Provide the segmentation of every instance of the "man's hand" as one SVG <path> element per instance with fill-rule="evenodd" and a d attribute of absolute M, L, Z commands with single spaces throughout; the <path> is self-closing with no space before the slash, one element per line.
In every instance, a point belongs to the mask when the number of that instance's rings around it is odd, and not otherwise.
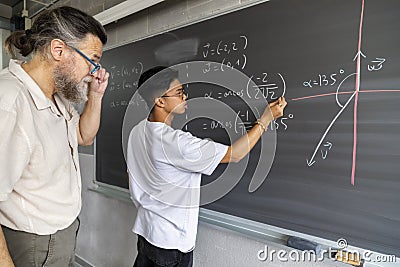
<path fill-rule="evenodd" d="M 102 97 L 105 92 L 106 89 L 108 84 L 109 73 L 103 68 L 102 68 L 96 72 L 93 76 L 93 78 L 92 80 L 89 84 L 89 94 L 90 94 Z"/>
<path fill-rule="evenodd" d="M 106 90 L 108 83 L 109 74 L 103 67 L 93 75 L 93 79 L 89 84 L 88 100 L 86 104 L 83 112 L 80 117 L 79 124 L 77 128 L 78 144 L 81 145 L 91 145 L 96 135 L 99 128 L 100 123 L 100 119 L 101 107 L 102 98 Z"/>

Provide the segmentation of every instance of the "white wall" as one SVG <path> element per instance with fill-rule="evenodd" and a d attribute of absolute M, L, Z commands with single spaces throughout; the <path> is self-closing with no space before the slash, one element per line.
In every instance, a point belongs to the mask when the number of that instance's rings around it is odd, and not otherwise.
<path fill-rule="evenodd" d="M 79 217 L 81 222 L 77 243 L 76 254 L 94 266 L 119 266 L 133 266 L 133 261 L 136 254 L 136 235 L 131 232 L 136 212 L 133 204 L 125 201 L 117 200 L 89 190 L 88 189 L 93 186 L 94 168 L 94 156 L 80 153 L 80 157 L 82 180 L 82 191 L 83 204 L 82 211 Z"/>
<path fill-rule="evenodd" d="M 136 213 L 133 204 L 108 197 L 87 189 L 92 186 L 92 182 L 94 175 L 94 156 L 86 154 L 80 154 L 83 183 L 83 207 L 81 215 L 81 228 L 79 232 L 77 248 L 77 255 L 91 265 L 96 266 L 132 266 L 136 253 L 136 237 L 131 231 Z M 204 0 L 167 0 L 167 1 L 106 26 L 109 37 L 108 47 L 136 40 L 170 28 L 209 16 L 213 14 L 249 3 L 252 0 L 220 0 L 216 1 Z M 269 249 L 283 249 L 281 245 L 261 242 L 231 231 L 200 222 L 196 247 L 194 254 L 194 263 L 195 267 L 276 266 L 283 266 L 287 267 L 296 266 L 345 266 L 329 260 L 323 263 L 303 263 L 271 261 L 269 260 L 262 262 L 257 259 L 257 252 L 268 244 Z"/>

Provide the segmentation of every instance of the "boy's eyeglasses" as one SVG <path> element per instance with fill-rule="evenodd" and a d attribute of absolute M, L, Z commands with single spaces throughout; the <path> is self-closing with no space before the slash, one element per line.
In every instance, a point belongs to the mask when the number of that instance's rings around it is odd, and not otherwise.
<path fill-rule="evenodd" d="M 187 98 L 187 92 L 183 91 L 185 90 L 183 89 L 179 91 L 180 92 L 174 95 L 163 95 L 160 97 L 181 97 L 182 99 L 186 96 Z"/>
<path fill-rule="evenodd" d="M 101 65 L 94 62 L 82 52 L 78 49 L 74 47 L 72 47 L 75 51 L 88 61 L 88 62 L 94 66 L 94 67 L 90 72 L 91 76 L 92 75 L 98 71 L 101 67 Z"/>

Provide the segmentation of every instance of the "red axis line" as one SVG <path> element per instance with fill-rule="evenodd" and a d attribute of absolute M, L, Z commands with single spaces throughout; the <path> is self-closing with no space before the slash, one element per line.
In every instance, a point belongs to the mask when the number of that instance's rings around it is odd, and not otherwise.
<path fill-rule="evenodd" d="M 343 92 L 338 92 L 315 95 L 312 95 L 303 97 L 295 98 L 291 99 L 291 101 L 296 101 L 303 100 L 307 99 L 316 98 L 333 95 L 340 94 L 351 94 L 355 92 L 353 91 L 347 91 Z M 359 93 L 375 93 L 392 92 L 400 92 L 400 90 L 359 90 Z"/>
<path fill-rule="evenodd" d="M 315 95 L 307 96 L 298 98 L 290 99 L 293 101 L 303 100 L 312 98 L 316 98 L 320 97 L 333 95 L 340 94 L 351 94 L 355 92 L 346 91 L 348 92 L 340 92 L 330 93 Z"/>
<path fill-rule="evenodd" d="M 354 104 L 354 114 L 353 147 L 352 167 L 351 176 L 351 183 L 354 187 L 355 179 L 356 164 L 357 152 L 357 126 L 358 104 L 358 96 L 360 88 L 360 73 L 361 53 L 361 49 L 362 31 L 364 12 L 364 7 L 365 5 L 364 0 L 362 0 L 362 5 L 360 19 L 359 33 L 358 40 L 357 66 L 356 73 L 356 90 Z"/>

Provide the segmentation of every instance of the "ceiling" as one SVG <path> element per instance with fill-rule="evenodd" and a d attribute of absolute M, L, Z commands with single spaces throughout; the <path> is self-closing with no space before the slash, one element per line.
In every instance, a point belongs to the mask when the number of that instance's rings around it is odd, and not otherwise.
<path fill-rule="evenodd" d="M 58 2 L 58 0 L 26 0 L 26 9 L 28 12 L 28 17 L 31 18 L 37 14 L 45 8 L 49 7 L 56 2 Z M 16 15 L 21 16 L 22 14 L 23 16 L 22 11 L 24 8 L 24 0 L 0 0 L 0 4 L 5 5 L 11 7 L 12 11 L 12 15 Z"/>
<path fill-rule="evenodd" d="M 12 7 L 13 7 L 20 3 L 23 3 L 23 0 L 0 0 L 0 4 L 6 5 Z"/>

